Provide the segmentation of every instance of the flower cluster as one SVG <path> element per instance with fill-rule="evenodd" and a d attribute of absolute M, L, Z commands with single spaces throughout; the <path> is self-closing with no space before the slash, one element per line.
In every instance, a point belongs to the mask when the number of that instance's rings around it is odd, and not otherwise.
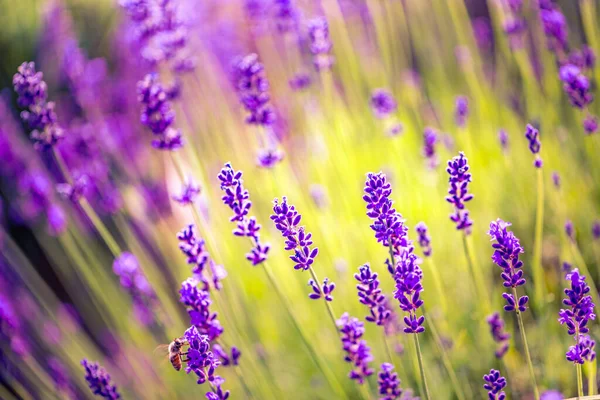
<path fill-rule="evenodd" d="M 353 365 L 353 369 L 349 374 L 350 379 L 355 380 L 362 385 L 368 376 L 372 375 L 374 371 L 369 367 L 369 363 L 373 360 L 370 349 L 365 340 L 361 339 L 365 331 L 364 324 L 356 318 L 351 317 L 345 312 L 337 322 L 337 324 L 340 330 L 343 349 L 346 353 L 345 360 Z"/>
<path fill-rule="evenodd" d="M 85 174 L 78 177 L 72 184 L 66 183 L 60 183 L 56 185 L 56 190 L 59 194 L 65 198 L 70 200 L 72 203 L 77 204 L 81 198 L 85 196 L 90 185 L 90 178 Z"/>
<path fill-rule="evenodd" d="M 367 204 L 367 214 L 374 222 L 369 226 L 375 232 L 376 240 L 386 247 L 391 247 L 395 254 L 400 254 L 400 250 L 408 246 L 407 232 L 407 228 L 404 224 L 402 217 L 393 207 L 393 202 L 389 197 L 392 191 L 391 186 L 386 177 L 382 172 L 377 173 L 368 173 L 367 178 L 365 183 L 363 199 Z"/>
<path fill-rule="evenodd" d="M 504 331 L 504 322 L 501 317 L 499 313 L 496 312 L 491 315 L 487 317 L 487 321 L 490 327 L 491 334 L 493 339 L 497 344 L 497 348 L 495 352 L 495 356 L 500 359 L 505 355 L 509 348 L 509 344 L 510 334 Z"/>
<path fill-rule="evenodd" d="M 490 229 L 488 233 L 492 241 L 497 241 L 491 246 L 495 249 L 492 258 L 493 262 L 503 270 L 501 276 L 504 281 L 503 285 L 507 288 L 516 288 L 525 284 L 526 280 L 523 276 L 523 263 L 519 258 L 520 254 L 524 252 L 519 240 L 514 234 L 506 229 L 511 224 L 500 219 L 490 222 Z M 523 296 L 517 299 L 511 293 L 502 293 L 507 303 L 504 307 L 504 311 L 512 311 L 517 310 L 523 313 L 527 308 L 528 296 Z"/>
<path fill-rule="evenodd" d="M 582 109 L 584 108 L 593 101 L 593 96 L 591 93 L 591 84 L 588 78 L 583 73 L 579 67 L 571 64 L 566 64 L 561 67 L 559 71 L 559 77 L 563 84 L 563 89 L 568 96 L 572 106 Z"/>
<path fill-rule="evenodd" d="M 423 154 L 428 161 L 429 168 L 434 169 L 438 166 L 439 162 L 436 153 L 435 145 L 439 142 L 438 133 L 432 128 L 426 127 L 423 134 L 424 140 Z"/>
<path fill-rule="evenodd" d="M 180 291 L 180 302 L 186 306 L 193 326 L 197 328 L 200 333 L 207 336 L 210 341 L 214 340 L 222 334 L 224 330 L 220 323 L 216 312 L 211 312 L 210 307 L 212 303 L 209 292 L 198 288 L 199 281 L 194 278 L 188 278 L 182 283 Z"/>
<path fill-rule="evenodd" d="M 276 26 L 279 32 L 283 33 L 295 31 L 297 29 L 299 14 L 298 10 L 295 6 L 293 0 L 274 0 L 275 14 L 275 20 Z"/>
<path fill-rule="evenodd" d="M 566 275 L 566 279 L 570 282 L 571 287 L 564 290 L 567 298 L 563 300 L 563 304 L 569 308 L 560 310 L 558 320 L 561 324 L 565 324 L 568 330 L 568 334 L 574 336 L 576 341 L 576 345 L 570 347 L 566 354 L 567 360 L 578 364 L 582 364 L 591 357 L 594 342 L 582 340 L 582 335 L 589 332 L 587 325 L 590 320 L 594 320 L 596 316 L 594 313 L 594 305 L 591 294 L 589 296 L 590 288 L 585 281 L 586 277 L 580 274 L 578 269 L 573 269 L 572 272 Z"/>
<path fill-rule="evenodd" d="M 88 361 L 87 359 L 82 359 L 81 364 L 85 370 L 85 378 L 92 393 L 103 398 L 113 400 L 120 399 L 121 397 L 115 385 L 111 384 L 111 378 L 108 372 L 97 363 Z"/>
<path fill-rule="evenodd" d="M 541 5 L 539 14 L 542 25 L 547 41 L 548 48 L 558 54 L 567 52 L 568 42 L 568 35 L 566 18 L 560 10 L 553 6 L 551 2 L 543 2 Z"/>
<path fill-rule="evenodd" d="M 396 283 L 396 288 L 394 292 L 394 296 L 399 302 L 401 309 L 410 314 L 404 317 L 405 326 L 404 333 L 422 333 L 426 329 L 422 326 L 426 318 L 422 315 L 417 317 L 417 311 L 423 304 L 423 300 L 419 297 L 423 290 L 422 282 L 423 275 L 422 271 L 418 265 L 419 260 L 412 250 L 412 246 L 404 251 L 396 258 L 396 262 L 394 274 L 394 279 Z"/>
<path fill-rule="evenodd" d="M 592 223 L 592 227 L 591 229 L 592 233 L 592 237 L 596 240 L 600 240 L 600 220 L 597 220 Z"/>
<path fill-rule="evenodd" d="M 392 94 L 388 90 L 382 89 L 376 89 L 371 93 L 370 104 L 371 108 L 373 112 L 376 117 L 382 119 L 387 117 L 394 113 L 397 109 L 397 103 Z"/>
<path fill-rule="evenodd" d="M 389 363 L 383 363 L 381 366 L 381 370 L 378 374 L 378 392 L 380 396 L 379 400 L 397 400 L 401 398 L 403 391 L 400 386 L 401 382 L 397 375 L 394 371 L 394 366 Z"/>
<path fill-rule="evenodd" d="M 152 73 L 147 75 L 137 84 L 138 101 L 142 106 L 142 110 L 140 119 L 141 123 L 149 128 L 158 139 L 152 140 L 152 146 L 157 149 L 164 150 L 175 150 L 183 146 L 183 140 L 180 131 L 172 127 L 175 117 L 175 113 L 172 108 L 169 94 L 163 87 L 159 80 L 158 74 Z"/>
<path fill-rule="evenodd" d="M 219 344 L 214 344 L 212 349 L 214 354 L 220 359 L 221 365 L 225 366 L 229 366 L 231 365 L 235 366 L 239 365 L 239 359 L 241 356 L 241 352 L 236 346 L 232 346 L 230 350 L 230 354 L 225 351 Z"/>
<path fill-rule="evenodd" d="M 469 235 L 473 222 L 469 216 L 469 212 L 465 207 L 465 203 L 473 199 L 473 194 L 468 193 L 468 184 L 471 182 L 472 176 L 469 170 L 468 160 L 465 156 L 463 152 L 459 152 L 459 155 L 448 161 L 448 166 L 446 170 L 449 175 L 449 188 L 446 200 L 454 206 L 454 212 L 450 215 L 450 219 L 457 225 L 457 230 L 461 230 Z"/>
<path fill-rule="evenodd" d="M 334 62 L 334 57 L 330 54 L 332 49 L 332 43 L 329 34 L 329 26 L 327 20 L 323 17 L 318 17 L 309 21 L 308 25 L 310 44 L 310 50 L 313 55 L 313 63 L 317 71 L 330 70 Z"/>
<path fill-rule="evenodd" d="M 135 314 L 138 320 L 144 325 L 148 325 L 154 321 L 154 317 L 153 310 L 157 301 L 157 297 L 151 285 L 148 281 L 139 265 L 137 258 L 131 253 L 127 252 L 123 252 L 120 256 L 115 259 L 113 263 L 113 270 L 120 279 L 121 286 L 128 292 L 132 299 Z"/>
<path fill-rule="evenodd" d="M 256 222 L 256 217 L 248 217 L 252 204 L 249 198 L 249 192 L 243 187 L 242 171 L 235 171 L 230 163 L 226 163 L 218 175 L 221 190 L 225 193 L 221 199 L 234 213 L 230 220 L 237 223 L 237 227 L 233 232 L 234 236 L 247 237 L 252 240 L 253 246 L 250 252 L 246 254 L 246 258 L 255 266 L 263 262 L 267 259 L 268 252 L 270 248 L 269 244 L 261 244 L 259 232 L 262 226 Z"/>
<path fill-rule="evenodd" d="M 570 240 L 574 241 L 575 239 L 575 234 L 573 222 L 571 220 L 567 220 L 565 223 L 564 230 L 565 228 L 565 233 Z"/>
<path fill-rule="evenodd" d="M 507 383 L 505 378 L 501 376 L 498 370 L 491 369 L 489 374 L 483 376 L 483 378 L 486 383 L 483 385 L 484 389 L 488 391 L 488 396 L 489 400 L 503 400 L 507 397 L 503 390 Z"/>
<path fill-rule="evenodd" d="M 267 126 L 275 123 L 275 114 L 270 104 L 269 83 L 266 76 L 263 64 L 259 60 L 257 54 L 253 53 L 242 58 L 235 63 L 233 78 L 235 87 L 238 93 L 239 99 L 243 106 L 249 114 L 245 121 L 250 124 Z"/>
<path fill-rule="evenodd" d="M 386 301 L 386 297 L 382 292 L 377 273 L 371 271 L 369 264 L 365 264 L 359 268 L 359 272 L 354 274 L 354 278 L 359 282 L 357 286 L 359 301 L 368 307 L 371 314 L 365 318 L 367 321 L 376 323 L 377 325 L 384 326 L 390 317 L 391 315 L 391 311 L 388 307 L 388 302 Z"/>
<path fill-rule="evenodd" d="M 456 124 L 460 129 L 465 127 L 469 112 L 469 107 L 468 98 L 464 96 L 457 96 L 455 100 L 455 111 L 454 115 Z"/>
<path fill-rule="evenodd" d="M 418 243 L 422 250 L 425 257 L 429 257 L 432 253 L 431 240 L 430 236 L 428 234 L 428 228 L 424 222 L 420 222 L 414 227 L 418 235 Z"/>
<path fill-rule="evenodd" d="M 28 127 L 32 130 L 31 137 L 37 149 L 46 150 L 51 149 L 63 136 L 63 130 L 57 123 L 57 117 L 54 109 L 56 104 L 47 101 L 47 86 L 43 78 L 43 73 L 36 71 L 34 62 L 24 62 L 18 68 L 17 72 L 13 77 L 13 85 L 18 97 L 17 101 L 20 107 L 28 109 L 21 112 L 21 117 Z"/>
<path fill-rule="evenodd" d="M 288 205 L 286 197 L 283 197 L 281 203 L 276 199 L 274 200 L 273 213 L 270 218 L 285 239 L 285 250 L 294 250 L 294 255 L 290 256 L 290 259 L 295 262 L 294 269 L 299 269 L 306 270 L 310 269 L 318 252 L 318 248 L 311 248 L 313 243 L 312 238 L 312 234 L 306 232 L 303 226 L 299 226 L 301 220 L 301 216 L 293 205 Z"/>
<path fill-rule="evenodd" d="M 325 278 L 321 287 L 313 280 L 311 278 L 308 282 L 308 285 L 312 287 L 312 292 L 308 295 L 310 299 L 315 299 L 313 300 L 319 299 L 322 297 L 327 301 L 332 301 L 333 297 L 331 294 L 335 288 L 335 283 L 329 282 L 328 278 Z"/>
<path fill-rule="evenodd" d="M 527 27 L 525 18 L 523 14 L 523 0 L 512 0 L 508 2 L 510 12 L 507 14 L 507 18 L 503 26 L 504 31 L 509 39 L 511 48 L 521 48 L 523 45 L 523 37 Z"/>
<path fill-rule="evenodd" d="M 176 235 L 179 242 L 179 247 L 182 252 L 187 258 L 187 263 L 193 266 L 192 271 L 195 277 L 203 283 L 203 290 L 209 290 L 211 285 L 217 290 L 220 290 L 222 286 L 221 282 L 227 275 L 225 269 L 221 266 L 216 264 L 206 249 L 205 242 L 197 233 L 193 224 L 190 224 Z M 207 270 L 207 266 L 210 272 Z"/>
<path fill-rule="evenodd" d="M 534 127 L 530 124 L 527 124 L 526 129 L 525 136 L 529 143 L 529 149 L 536 157 L 533 165 L 537 168 L 541 168 L 543 164 L 542 160 L 539 155 L 541 147 L 541 142 L 539 138 L 539 131 Z"/>
<path fill-rule="evenodd" d="M 210 349 L 209 337 L 201 333 L 195 326 L 192 326 L 185 331 L 183 338 L 189 346 L 187 353 L 187 359 L 185 371 L 188 375 L 191 371 L 198 377 L 197 384 L 203 384 L 208 381 L 214 385 L 217 378 L 220 378 L 215 373 L 216 368 L 221 364 Z"/>
<path fill-rule="evenodd" d="M 181 193 L 178 195 L 173 195 L 172 198 L 177 202 L 183 206 L 189 205 L 193 205 L 201 191 L 200 186 L 192 181 L 187 181 L 183 186 Z"/>

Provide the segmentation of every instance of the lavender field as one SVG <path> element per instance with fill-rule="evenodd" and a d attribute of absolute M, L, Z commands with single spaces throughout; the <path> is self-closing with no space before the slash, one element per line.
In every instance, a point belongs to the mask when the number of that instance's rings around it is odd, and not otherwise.
<path fill-rule="evenodd" d="M 527 400 L 600 399 L 595 345 L 600 331 L 595 305 L 600 303 L 600 107 L 596 97 L 600 75 L 600 2 L 589 0 L 0 0 L 0 399 L 190 399 Z"/>

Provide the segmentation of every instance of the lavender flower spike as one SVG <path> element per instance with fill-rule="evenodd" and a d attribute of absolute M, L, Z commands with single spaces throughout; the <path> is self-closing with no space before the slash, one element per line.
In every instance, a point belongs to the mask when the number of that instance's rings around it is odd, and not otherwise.
<path fill-rule="evenodd" d="M 351 317 L 345 312 L 337 322 L 339 328 L 342 336 L 342 340 L 343 348 L 346 353 L 345 360 L 353 365 L 353 369 L 349 374 L 350 379 L 355 380 L 360 384 L 363 384 L 366 378 L 374 373 L 373 369 L 369 367 L 369 363 L 373 360 L 370 349 L 365 340 L 360 340 L 365 331 L 364 324 L 356 318 Z"/>
<path fill-rule="evenodd" d="M 539 131 L 534 127 L 530 124 L 527 124 L 525 135 L 529 142 L 529 149 L 535 156 L 534 166 L 537 168 L 541 168 L 543 164 L 542 160 L 539 155 L 541 147 L 541 143 L 539 139 Z"/>
<path fill-rule="evenodd" d="M 428 234 L 428 228 L 424 222 L 420 222 L 414 227 L 418 235 L 418 241 L 421 248 L 425 257 L 429 257 L 432 253 L 431 240 L 430 236 Z"/>
<path fill-rule="evenodd" d="M 434 169 L 438 166 L 439 162 L 436 153 L 435 149 L 435 145 L 439 142 L 438 135 L 434 129 L 427 126 L 424 131 L 424 141 L 423 154 L 428 161 L 428 165 L 430 169 Z"/>
<path fill-rule="evenodd" d="M 180 291 L 180 302 L 186 306 L 192 325 L 197 329 L 200 334 L 207 336 L 210 341 L 217 339 L 224 331 L 218 319 L 216 312 L 211 312 L 210 307 L 212 303 L 209 292 L 198 288 L 199 281 L 193 278 L 189 278 L 182 283 Z"/>
<path fill-rule="evenodd" d="M 266 77 L 263 64 L 259 62 L 258 54 L 252 53 L 238 60 L 234 68 L 234 84 L 237 91 L 240 102 L 249 114 L 246 119 L 247 124 L 269 126 L 275 122 L 275 114 L 270 104 L 269 83 Z"/>
<path fill-rule="evenodd" d="M 506 399 L 506 395 L 503 390 L 507 383 L 505 378 L 501 376 L 498 370 L 491 369 L 489 374 L 483 376 L 483 378 L 486 383 L 483 385 L 484 389 L 488 391 L 488 400 L 502 400 Z"/>
<path fill-rule="evenodd" d="M 201 191 L 200 186 L 190 180 L 184 184 L 180 195 L 172 195 L 172 199 L 179 203 L 180 205 L 184 206 L 189 205 L 193 205 Z"/>
<path fill-rule="evenodd" d="M 382 400 L 400 400 L 403 393 L 403 391 L 400 386 L 401 382 L 397 374 L 393 371 L 394 369 L 393 365 L 389 363 L 383 363 L 381 366 L 381 370 L 378 374 L 378 391 L 380 396 L 379 399 Z"/>
<path fill-rule="evenodd" d="M 365 319 L 380 326 L 385 326 L 391 315 L 391 311 L 388 307 L 388 303 L 386 297 L 382 292 L 377 273 L 371 271 L 369 264 L 365 264 L 359 268 L 359 272 L 354 274 L 354 278 L 360 283 L 357 286 L 359 301 L 369 308 L 370 314 Z"/>
<path fill-rule="evenodd" d="M 372 93 L 370 100 L 370 105 L 373 113 L 377 118 L 382 119 L 387 117 L 394 113 L 397 109 L 397 103 L 392 94 L 388 90 L 382 89 L 375 89 Z"/>
<path fill-rule="evenodd" d="M 85 378 L 93 394 L 106 399 L 115 400 L 120 399 L 121 397 L 115 385 L 112 384 L 110 375 L 106 372 L 104 368 L 100 367 L 98 363 L 90 362 L 86 359 L 82 359 L 81 364 L 85 370 Z"/>
<path fill-rule="evenodd" d="M 493 241 L 497 241 L 492 246 L 495 250 L 491 260 L 503 270 L 501 276 L 504 281 L 503 285 L 507 288 L 516 288 L 525 284 L 526 280 L 523 276 L 523 262 L 519 259 L 519 255 L 524 252 L 519 240 L 513 233 L 508 231 L 507 228 L 511 224 L 500 219 L 495 220 L 497 221 L 492 221 L 488 233 Z M 515 311 L 517 308 L 520 312 L 524 312 L 527 308 L 528 296 L 523 296 L 517 299 L 511 293 L 502 293 L 507 303 L 504 307 L 505 311 Z"/>
<path fill-rule="evenodd" d="M 214 383 L 218 377 L 215 373 L 216 368 L 220 365 L 219 361 L 210 350 L 209 337 L 200 333 L 194 325 L 185 331 L 184 337 L 189 347 L 187 354 L 188 360 L 184 371 L 188 374 L 191 372 L 195 373 L 198 378 L 197 383 L 199 384 L 203 384 L 208 381 L 209 382 Z"/>
<path fill-rule="evenodd" d="M 498 139 L 500 143 L 502 149 L 505 153 L 508 149 L 509 141 L 508 134 L 505 129 L 500 129 L 498 132 Z"/>
<path fill-rule="evenodd" d="M 455 121 L 456 125 L 460 128 L 465 128 L 466 122 L 469 112 L 469 105 L 467 97 L 463 96 L 457 96 L 455 102 Z"/>
<path fill-rule="evenodd" d="M 449 188 L 446 200 L 454 206 L 454 212 L 450 215 L 450 219 L 457 225 L 457 230 L 462 230 L 466 234 L 470 234 L 473 223 L 469 216 L 469 212 L 466 208 L 465 203 L 473 199 L 473 194 L 468 194 L 468 184 L 471 182 L 472 176 L 469 172 L 469 168 L 468 161 L 463 152 L 459 152 L 459 155 L 448 161 L 448 166 L 446 170 L 449 175 Z"/>
<path fill-rule="evenodd" d="M 420 296 L 423 291 L 423 287 L 421 281 L 423 277 L 422 271 L 418 265 L 419 259 L 412 251 L 412 246 L 396 257 L 397 263 L 395 267 L 394 276 L 396 284 L 396 289 L 394 292 L 394 296 L 399 302 L 401 309 L 410 315 L 404 317 L 404 321 L 406 325 L 403 332 L 419 334 L 425 331 L 423 324 L 426 318 L 422 315 L 418 317 L 417 311 L 424 303 Z"/>
<path fill-rule="evenodd" d="M 490 328 L 493 340 L 497 343 L 497 348 L 495 352 L 495 356 L 499 359 L 503 357 L 506 353 L 508 351 L 509 345 L 510 334 L 504 331 L 504 322 L 501 317 L 499 313 L 496 312 L 486 318 Z"/>
<path fill-rule="evenodd" d="M 312 238 L 312 234 L 306 232 L 304 227 L 299 225 L 301 220 L 301 216 L 293 205 L 288 205 L 286 197 L 283 197 L 281 203 L 276 199 L 274 200 L 273 213 L 270 218 L 285 239 L 285 250 L 294 250 L 294 255 L 290 256 L 290 259 L 295 262 L 294 269 L 308 270 L 312 265 L 318 253 L 318 248 L 313 248 L 309 247 L 313 244 Z"/>
<path fill-rule="evenodd" d="M 312 288 L 313 292 L 308 295 L 310 299 L 316 300 L 322 297 L 327 301 L 332 301 L 333 297 L 331 294 L 335 288 L 335 283 L 329 282 L 329 278 L 325 278 L 321 287 L 320 288 L 315 281 L 311 279 L 308 281 L 308 285 Z"/>
<path fill-rule="evenodd" d="M 323 17 L 318 17 L 308 21 L 308 27 L 310 42 L 310 50 L 313 55 L 313 63 L 317 71 L 330 70 L 334 63 L 334 58 L 331 54 L 332 44 L 329 34 L 329 26 L 327 20 Z"/>
<path fill-rule="evenodd" d="M 600 240 L 600 220 L 597 220 L 593 222 L 591 232 L 592 230 L 592 236 L 594 240 Z"/>
<path fill-rule="evenodd" d="M 571 241 L 575 241 L 575 234 L 573 222 L 571 220 L 567 220 L 565 223 L 565 225 L 564 229 L 567 236 Z"/>

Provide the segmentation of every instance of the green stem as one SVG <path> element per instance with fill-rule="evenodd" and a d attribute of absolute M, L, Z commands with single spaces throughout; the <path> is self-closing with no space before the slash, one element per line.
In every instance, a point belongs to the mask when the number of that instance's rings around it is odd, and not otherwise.
<path fill-rule="evenodd" d="M 394 364 L 391 350 L 388 343 L 387 338 L 384 327 L 382 327 L 383 339 L 386 352 L 389 362 L 389 363 Z"/>
<path fill-rule="evenodd" d="M 537 385 L 529 348 L 526 336 L 525 329 L 521 313 L 516 307 L 517 316 L 519 328 L 525 352 L 526 359 L 530 375 L 532 381 L 535 399 L 538 400 L 540 399 L 539 391 Z M 513 294 L 515 302 L 518 303 L 518 297 L 517 293 L 516 288 L 513 287 Z"/>
<path fill-rule="evenodd" d="M 544 210 L 544 185 L 542 168 L 537 168 L 537 202 L 536 211 L 535 234 L 534 242 L 533 265 L 533 275 L 535 282 L 534 288 L 535 300 L 538 307 L 543 306 L 545 297 L 545 283 L 543 278 L 542 261 L 541 263 L 542 251 L 543 230 Z"/>
<path fill-rule="evenodd" d="M 465 254 L 474 282 L 475 289 L 479 298 L 483 300 L 483 304 L 485 309 L 485 313 L 486 315 L 491 313 L 491 305 L 490 300 L 488 294 L 486 282 L 476 261 L 473 247 L 471 243 L 470 236 L 466 234 L 463 234 L 463 242 Z"/>
<path fill-rule="evenodd" d="M 427 257 L 430 267 L 436 288 L 444 314 L 446 314 L 447 307 L 446 296 L 445 292 L 443 289 L 442 281 L 435 263 L 430 255 L 429 257 Z"/>
<path fill-rule="evenodd" d="M 583 395 L 583 384 L 582 373 L 582 369 L 580 364 L 576 364 L 577 378 L 577 383 L 578 399 L 582 397 Z"/>
<path fill-rule="evenodd" d="M 337 332 L 338 331 L 339 333 L 339 328 L 337 325 L 337 320 L 334 313 L 331 305 L 330 302 L 323 299 L 323 300 L 325 304 L 330 318 Z M 315 271 L 314 270 L 312 266 L 309 268 L 312 278 L 318 286 L 320 281 L 319 281 Z"/>
<path fill-rule="evenodd" d="M 417 355 L 419 366 L 420 373 L 422 382 L 423 382 L 424 394 L 425 399 L 430 400 L 431 400 L 431 397 L 429 391 L 425 374 L 423 362 L 422 355 L 419 343 L 418 334 L 414 333 L 413 336 L 415 344 Z"/>
<path fill-rule="evenodd" d="M 329 384 L 340 398 L 345 398 L 347 397 L 342 387 L 327 367 L 323 364 L 312 345 L 304 333 L 292 310 L 288 300 L 283 293 L 266 262 L 263 262 L 262 265 L 269 282 L 283 305 L 294 327 L 300 336 L 303 343 L 308 351 L 310 356 L 317 367 L 321 370 Z"/>

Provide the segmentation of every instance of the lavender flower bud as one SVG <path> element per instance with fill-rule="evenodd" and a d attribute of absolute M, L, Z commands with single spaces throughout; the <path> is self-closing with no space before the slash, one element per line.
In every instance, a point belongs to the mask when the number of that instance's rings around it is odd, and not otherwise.
<path fill-rule="evenodd" d="M 598 240 L 600 240 L 600 220 L 597 220 L 593 222 L 592 227 L 592 233 L 593 239 Z"/>
<path fill-rule="evenodd" d="M 422 333 L 426 329 L 422 326 L 426 318 L 422 315 L 417 317 L 417 311 L 424 303 L 420 296 L 423 291 L 423 287 L 421 281 L 423 277 L 422 271 L 418 265 L 419 260 L 417 256 L 412 253 L 413 246 L 402 252 L 397 259 L 394 274 L 394 279 L 396 283 L 396 289 L 393 296 L 399 301 L 400 308 L 410 314 L 404 317 L 405 326 L 404 333 Z"/>
<path fill-rule="evenodd" d="M 505 392 L 503 390 L 507 383 L 505 378 L 501 376 L 498 370 L 491 369 L 489 374 L 483 376 L 483 378 L 486 383 L 483 385 L 484 389 L 488 391 L 488 398 L 491 400 L 505 400 L 506 398 Z"/>
<path fill-rule="evenodd" d="M 201 191 L 200 186 L 196 184 L 192 181 L 188 181 L 190 182 L 185 183 L 182 189 L 181 194 L 172 196 L 173 200 L 174 200 L 183 206 L 189 205 L 193 205 Z"/>
<path fill-rule="evenodd" d="M 231 346 L 231 354 L 227 353 L 219 344 L 214 344 L 212 348 L 214 355 L 220 359 L 221 365 L 226 366 L 231 366 L 231 365 L 235 366 L 239 365 L 239 358 L 241 357 L 241 353 L 236 346 Z"/>
<path fill-rule="evenodd" d="M 455 121 L 456 125 L 460 128 L 465 128 L 466 122 L 469 112 L 469 106 L 467 97 L 463 96 L 457 96 L 455 100 Z"/>
<path fill-rule="evenodd" d="M 468 161 L 463 152 L 459 152 L 459 155 L 448 161 L 448 166 L 446 170 L 449 175 L 449 183 L 450 187 L 448 191 L 447 201 L 454 206 L 454 211 L 450 216 L 450 220 L 457 224 L 457 230 L 462 230 L 466 234 L 470 234 L 471 227 L 473 223 L 469 216 L 469 211 L 466 210 L 465 203 L 473 199 L 473 194 L 468 194 L 468 185 L 471 181 L 472 175 L 468 172 L 469 168 Z"/>
<path fill-rule="evenodd" d="M 540 395 L 540 400 L 564 400 L 564 396 L 559 391 L 553 390 L 548 390 L 544 392 Z"/>
<path fill-rule="evenodd" d="M 595 116 L 591 115 L 587 115 L 583 122 L 583 124 L 584 130 L 587 135 L 591 135 L 597 132 L 599 127 L 598 122 L 598 118 Z"/>
<path fill-rule="evenodd" d="M 567 220 L 564 227 L 565 231 L 565 233 L 569 239 L 573 241 L 575 240 L 574 231 L 574 226 L 572 221 L 571 220 Z"/>
<path fill-rule="evenodd" d="M 369 264 L 365 264 L 359 268 L 359 273 L 354 274 L 354 278 L 360 283 L 357 286 L 359 301 L 369 308 L 370 314 L 364 319 L 383 327 L 391 316 L 391 311 L 388 307 L 388 303 L 385 296 L 382 292 L 381 288 L 379 287 L 380 283 L 378 278 L 378 274 L 371 271 Z"/>
<path fill-rule="evenodd" d="M 208 336 L 201 334 L 195 326 L 192 326 L 184 332 L 184 337 L 189 346 L 187 353 L 188 361 L 184 370 L 188 375 L 191 371 L 198 377 L 197 384 L 203 384 L 207 381 L 221 386 L 222 380 L 217 380 L 218 376 L 214 374 L 216 369 L 220 364 L 219 361 L 210 350 L 210 345 Z"/>
<path fill-rule="evenodd" d="M 285 33 L 295 31 L 297 27 L 299 16 L 298 10 L 294 5 L 294 0 L 274 0 L 275 13 L 274 18 L 275 16 L 276 27 L 280 33 Z"/>
<path fill-rule="evenodd" d="M 384 89 L 375 89 L 372 93 L 370 100 L 370 104 L 373 114 L 378 118 L 382 119 L 387 117 L 396 112 L 397 108 L 397 103 L 392 94 L 388 90 Z"/>
<path fill-rule="evenodd" d="M 568 35 L 566 19 L 560 10 L 554 8 L 550 9 L 540 9 L 540 17 L 543 29 L 546 36 L 548 48 L 553 51 L 558 53 L 566 50 L 568 46 Z"/>
<path fill-rule="evenodd" d="M 346 353 L 345 360 L 353 365 L 353 369 L 349 374 L 350 379 L 355 380 L 362 385 L 368 376 L 372 375 L 374 371 L 369 367 L 369 363 L 373 360 L 370 349 L 365 340 L 360 340 L 365 331 L 364 324 L 357 319 L 350 316 L 345 312 L 337 322 L 340 331 L 343 348 Z"/>
<path fill-rule="evenodd" d="M 334 62 L 334 57 L 331 55 L 332 43 L 329 36 L 329 27 L 325 17 L 318 17 L 308 21 L 308 27 L 310 43 L 310 49 L 313 55 L 313 63 L 317 71 L 330 70 Z"/>
<path fill-rule="evenodd" d="M 266 77 L 263 64 L 259 62 L 257 54 L 252 53 L 242 58 L 235 64 L 233 77 L 235 87 L 238 93 L 239 100 L 249 114 L 245 121 L 249 124 L 268 126 L 274 123 L 275 119 L 275 114 L 270 104 L 269 83 Z"/>
<path fill-rule="evenodd" d="M 290 79 L 288 83 L 291 89 L 295 91 L 299 91 L 303 90 L 307 88 L 311 85 L 312 81 L 310 75 L 306 73 L 297 73 Z"/>
<path fill-rule="evenodd" d="M 331 294 L 335 288 L 335 283 L 329 282 L 328 278 L 325 278 L 322 287 L 319 287 L 315 281 L 311 279 L 308 281 L 308 285 L 312 287 L 312 292 L 308 296 L 309 298 L 314 300 L 319 299 L 322 297 L 327 301 L 332 301 L 333 297 Z"/>
<path fill-rule="evenodd" d="M 593 101 L 593 95 L 590 93 L 591 89 L 591 85 L 589 79 L 582 73 L 581 69 L 571 64 L 566 64 L 561 67 L 559 71 L 559 77 L 563 84 L 563 89 L 568 96 L 571 105 L 580 109 L 584 108 Z"/>
<path fill-rule="evenodd" d="M 557 173 L 559 172 L 554 171 L 552 174 L 552 180 L 555 187 L 555 188 L 559 189 L 561 185 L 561 179 L 559 174 Z"/>
<path fill-rule="evenodd" d="M 436 154 L 435 147 L 439 140 L 436 131 L 432 128 L 426 127 L 424 131 L 424 143 L 423 154 L 428 161 L 428 165 L 430 169 L 434 169 L 438 166 L 439 162 Z"/>
<path fill-rule="evenodd" d="M 539 154 L 541 147 L 541 142 L 539 138 L 539 131 L 530 124 L 527 124 L 526 129 L 525 136 L 529 143 L 529 149 L 536 157 L 533 165 L 537 168 L 542 168 L 542 161 L 540 157 L 539 158 Z"/>
<path fill-rule="evenodd" d="M 509 140 L 507 132 L 503 129 L 500 129 L 498 132 L 498 138 L 502 149 L 505 153 L 508 150 Z"/>
<path fill-rule="evenodd" d="M 111 383 L 111 378 L 104 368 L 100 367 L 98 363 L 90 362 L 86 359 L 82 359 L 81 364 L 85 370 L 85 378 L 93 394 L 106 399 L 115 400 L 120 399 L 121 397 L 117 390 L 116 386 Z"/>
<path fill-rule="evenodd" d="M 505 355 L 508 350 L 509 346 L 509 342 L 510 336 L 504 329 L 504 322 L 501 317 L 499 313 L 496 312 L 486 318 L 489 325 L 493 340 L 497 343 L 497 348 L 495 352 L 495 356 L 500 359 Z"/>
<path fill-rule="evenodd" d="M 427 231 L 428 229 L 424 222 L 420 222 L 414 227 L 418 235 L 418 240 L 419 244 L 423 251 L 423 256 L 427 257 L 431 256 L 432 252 L 431 241 Z"/>
<path fill-rule="evenodd" d="M 389 363 L 383 363 L 381 366 L 381 370 L 378 374 L 378 392 L 380 396 L 379 399 L 382 400 L 397 400 L 401 398 L 403 391 L 400 386 L 401 382 L 397 375 L 394 371 L 394 366 Z"/>

